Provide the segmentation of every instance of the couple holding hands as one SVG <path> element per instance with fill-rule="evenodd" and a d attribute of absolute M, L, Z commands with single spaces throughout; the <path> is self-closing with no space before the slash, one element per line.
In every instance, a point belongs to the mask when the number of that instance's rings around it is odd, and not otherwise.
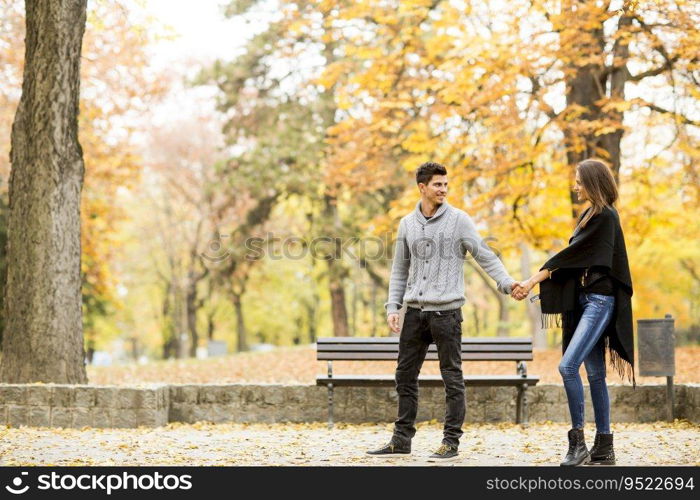
<path fill-rule="evenodd" d="M 430 343 L 436 344 L 446 395 L 446 412 L 442 444 L 429 458 L 435 462 L 457 458 L 466 407 L 461 363 L 462 307 L 465 302 L 464 291 L 463 262 L 467 251 L 495 282 L 500 292 L 522 301 L 539 283 L 543 326 L 563 328 L 563 354 L 559 369 L 568 399 L 572 428 L 568 433 L 568 450 L 561 465 L 614 464 L 613 436 L 610 430 L 610 406 L 606 382 L 606 355 L 619 374 L 635 383 L 633 367 L 632 285 L 624 238 L 615 204 L 618 198 L 617 186 L 610 168 L 601 161 L 590 159 L 577 164 L 574 192 L 588 206 L 580 215 L 567 247 L 551 257 L 536 274 L 523 282 L 512 279 L 500 260 L 482 239 L 469 215 L 446 202 L 448 183 L 446 167 L 434 162 L 423 163 L 415 173 L 421 197 L 415 209 L 400 221 L 391 272 L 388 299 L 386 306 L 390 330 L 400 334 L 398 359 L 395 377 L 398 396 L 398 413 L 390 443 L 367 453 L 378 456 L 410 455 L 418 402 L 418 376 Z M 585 364 L 595 416 L 596 432 L 593 446 L 589 452 L 584 439 L 584 389 L 578 369 Z M 406 310 L 401 328 L 399 311 L 406 302 Z"/>

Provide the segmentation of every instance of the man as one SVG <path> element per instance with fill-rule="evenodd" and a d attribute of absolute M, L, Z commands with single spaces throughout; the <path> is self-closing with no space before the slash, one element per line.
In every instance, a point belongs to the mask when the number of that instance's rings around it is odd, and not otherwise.
<path fill-rule="evenodd" d="M 448 204 L 445 198 L 448 190 L 447 169 L 438 163 L 428 162 L 417 168 L 416 179 L 421 197 L 414 211 L 401 219 L 391 272 L 388 299 L 386 304 L 388 324 L 394 333 L 399 333 L 399 312 L 405 299 L 407 308 L 400 336 L 398 362 L 395 377 L 398 396 L 398 416 L 391 441 L 382 448 L 367 452 L 372 455 L 391 456 L 410 454 L 418 403 L 418 376 L 430 343 L 434 342 L 437 347 L 440 369 L 446 392 L 446 413 L 442 445 L 430 456 L 430 460 L 447 460 L 457 456 L 465 413 L 464 383 L 461 365 L 461 307 L 465 303 L 464 290 L 463 263 L 467 251 L 496 283 L 499 291 L 517 298 L 522 296 L 520 283 L 511 278 L 500 260 L 481 238 L 468 214 Z"/>

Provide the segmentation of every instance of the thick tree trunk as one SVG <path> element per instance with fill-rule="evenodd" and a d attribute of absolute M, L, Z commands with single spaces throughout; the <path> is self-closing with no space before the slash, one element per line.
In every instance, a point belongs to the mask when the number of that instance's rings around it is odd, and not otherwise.
<path fill-rule="evenodd" d="M 78 141 L 79 91 L 81 48 L 86 19 L 86 0 L 26 0 L 26 48 L 22 95 L 12 128 L 11 169 L 9 188 L 10 206 L 8 228 L 8 270 L 5 309 L 6 322 L 3 343 L 4 354 L 0 378 L 5 383 L 47 382 L 77 384 L 87 383 L 81 314 L 80 237 L 80 198 L 84 174 L 82 151 Z"/>
<path fill-rule="evenodd" d="M 600 110 L 595 102 L 605 97 L 605 78 L 603 74 L 603 51 L 605 46 L 604 35 L 602 24 L 590 26 L 586 25 L 579 21 L 580 25 L 579 34 L 573 38 L 572 43 L 576 44 L 577 51 L 587 63 L 582 66 L 578 64 L 578 59 L 572 60 L 568 73 L 570 75 L 566 82 L 566 100 L 567 108 L 585 110 L 576 114 L 574 118 L 570 118 L 572 125 L 564 128 L 567 160 L 571 168 L 570 175 L 570 198 L 572 206 L 572 217 L 577 217 L 579 204 L 574 188 L 575 168 L 577 164 L 586 159 L 601 156 L 597 148 L 598 139 L 593 132 L 582 133 L 575 125 L 581 122 L 589 122 L 600 118 Z M 567 5 L 572 18 L 576 19 L 576 14 L 584 5 L 587 0 L 570 0 Z"/>
<path fill-rule="evenodd" d="M 605 38 L 601 18 L 600 25 L 582 24 L 580 36 L 575 37 L 575 42 L 582 59 L 593 61 L 581 66 L 572 61 L 566 83 L 566 97 L 567 107 L 580 107 L 587 110 L 573 118 L 574 122 L 604 120 L 615 125 L 617 129 L 610 133 L 598 134 L 594 127 L 589 133 L 582 133 L 574 127 L 565 127 L 564 132 L 567 149 L 567 160 L 572 169 L 570 173 L 570 196 L 572 204 L 572 216 L 577 217 L 577 197 L 573 189 L 576 164 L 588 158 L 599 157 L 607 160 L 610 164 L 616 179 L 618 181 L 621 158 L 620 145 L 624 132 L 622 128 L 623 112 L 614 109 L 603 111 L 598 101 L 607 97 L 617 100 L 625 100 L 625 85 L 630 76 L 626 63 L 629 57 L 628 40 L 624 37 L 617 38 L 612 50 L 613 65 L 609 67 L 605 66 Z M 618 29 L 627 29 L 632 23 L 633 18 L 626 14 L 621 16 L 618 22 Z M 586 4 L 588 0 L 571 0 L 569 7 L 572 16 L 576 15 L 572 7 Z"/>

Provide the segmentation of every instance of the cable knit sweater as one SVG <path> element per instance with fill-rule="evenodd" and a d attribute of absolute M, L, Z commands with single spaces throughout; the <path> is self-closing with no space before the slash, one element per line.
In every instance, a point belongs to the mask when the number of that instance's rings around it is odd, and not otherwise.
<path fill-rule="evenodd" d="M 471 218 L 467 213 L 444 202 L 438 208 L 436 212 L 430 219 L 426 219 L 421 212 L 420 200 L 414 211 L 401 219 L 394 254 L 390 279 L 388 301 L 385 305 L 388 314 L 399 312 L 405 299 L 408 306 L 428 311 L 458 309 L 465 303 L 463 266 L 467 251 L 496 283 L 500 293 L 509 294 L 514 280 L 508 273 L 500 260 L 480 236 Z"/>

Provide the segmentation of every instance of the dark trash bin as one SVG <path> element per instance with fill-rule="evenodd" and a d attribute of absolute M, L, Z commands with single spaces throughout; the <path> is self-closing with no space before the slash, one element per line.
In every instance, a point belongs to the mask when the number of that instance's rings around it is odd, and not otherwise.
<path fill-rule="evenodd" d="M 675 373 L 675 339 L 674 318 L 667 313 L 664 319 L 642 319 L 637 321 L 638 355 L 639 376 L 665 376 L 667 380 L 667 419 L 673 422 L 673 377 Z"/>

